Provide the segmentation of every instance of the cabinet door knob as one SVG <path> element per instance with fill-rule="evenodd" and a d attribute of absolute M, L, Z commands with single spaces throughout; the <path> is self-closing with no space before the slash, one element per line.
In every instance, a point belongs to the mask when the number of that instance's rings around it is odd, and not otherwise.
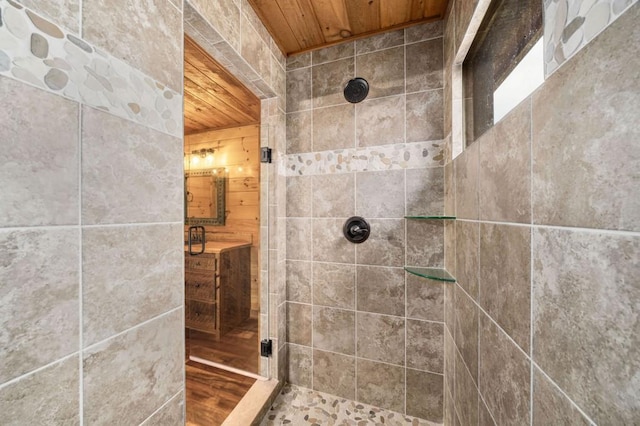
<path fill-rule="evenodd" d="M 194 285 L 196 286 L 194 287 L 199 288 L 200 287 L 200 283 L 198 283 Z"/>

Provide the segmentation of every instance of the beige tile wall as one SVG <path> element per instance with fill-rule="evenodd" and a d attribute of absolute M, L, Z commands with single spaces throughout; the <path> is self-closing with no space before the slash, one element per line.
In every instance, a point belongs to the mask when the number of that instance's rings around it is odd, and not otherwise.
<path fill-rule="evenodd" d="M 0 0 L 0 9 L 13 8 L 7 17 L 3 12 L 3 40 L 12 48 L 8 56 L 1 50 L 0 98 L 7 113 L 0 116 L 0 181 L 2 185 L 0 209 L 0 360 L 0 423 L 10 425 L 35 424 L 183 424 L 184 403 L 182 140 L 175 128 L 168 130 L 117 110 L 99 109 L 101 99 L 57 92 L 23 70 L 42 70 L 41 58 L 17 61 L 25 69 L 12 68 L 5 58 L 28 56 L 29 33 L 35 29 L 25 18 L 20 4 Z M 124 4 L 106 9 L 100 1 L 65 2 L 65 8 L 23 1 L 53 23 L 31 18 L 38 30 L 56 37 L 61 33 L 56 24 L 86 38 L 73 44 L 97 52 L 132 78 L 146 73 L 151 90 L 175 98 L 175 92 L 159 88 L 169 86 L 181 94 L 183 13 L 181 1 L 161 0 L 138 5 Z M 190 4 L 185 5 L 184 28 L 196 27 L 204 48 L 216 47 L 230 69 L 263 99 L 261 145 L 274 148 L 276 158 L 285 153 L 285 60 L 245 2 L 226 2 L 225 16 L 214 12 L 218 19 L 240 17 L 245 32 L 236 40 L 221 22 L 205 20 Z M 263 337 L 276 338 L 278 351 L 262 364 L 262 374 L 284 378 L 286 357 L 285 329 L 285 181 L 277 160 L 261 169 L 263 257 L 261 264 L 264 287 Z M 83 74 L 69 73 L 73 86 L 85 91 Z M 74 62 L 87 60 L 72 49 Z M 108 94 L 114 105 L 128 102 Z M 110 82 L 100 80 L 104 90 Z M 269 52 L 265 63 L 263 47 Z M 51 62 L 64 67 L 64 61 Z"/>
<path fill-rule="evenodd" d="M 0 119 L 2 129 L 0 179 L 2 183 L 1 223 L 0 318 L 3 332 L 0 338 L 0 424 L 94 424 L 101 423 L 140 424 L 170 401 L 176 424 L 183 421 L 183 351 L 182 156 L 181 139 L 27 84 L 2 75 L 0 89 L 4 109 L 11 112 Z M 104 10 L 99 2 L 83 2 L 81 11 L 84 22 L 79 23 L 79 4 L 68 2 L 64 10 L 37 4 L 38 11 L 79 35 L 82 31 L 86 40 L 180 91 L 181 80 L 181 47 L 182 14 L 170 2 L 156 2 L 157 8 L 133 11 L 122 8 Z M 156 23 L 161 34 L 144 33 L 140 21 Z M 55 34 L 53 24 L 38 21 L 39 26 Z M 158 59 L 171 61 L 160 67 L 149 65 Z M 12 13 L 11 25 L 18 25 L 19 15 Z M 14 27 L 8 29 L 17 38 L 21 33 Z M 132 52 L 144 52 L 131 61 Z M 0 7 L 17 7 L 3 2 Z"/>
<path fill-rule="evenodd" d="M 393 32 L 289 58 L 287 65 L 287 151 L 290 159 L 303 154 L 307 165 L 323 156 L 329 161 L 359 147 L 369 150 L 360 157 L 361 163 L 346 167 L 308 168 L 298 174 L 290 170 L 287 179 L 287 325 L 289 356 L 289 382 L 441 423 L 443 414 L 444 284 L 405 275 L 403 265 L 443 266 L 443 223 L 405 221 L 405 214 L 443 213 L 444 206 L 444 168 L 435 160 L 440 154 L 443 135 L 442 24 L 436 23 Z M 343 223 L 352 215 L 363 215 L 373 228 L 370 238 L 360 246 L 347 242 L 342 233 Z M 354 106 L 345 100 L 342 91 L 348 80 L 357 76 L 367 79 L 371 87 L 368 99 Z M 413 142 L 426 146 L 415 162 L 408 163 Z M 381 158 L 380 166 L 372 167 L 368 156 Z"/>
<path fill-rule="evenodd" d="M 636 23 L 640 17 L 640 6 L 635 5 L 551 75 L 541 88 L 445 167 L 445 212 L 458 215 L 454 230 L 446 233 L 446 264 L 454 264 L 458 283 L 445 293 L 445 425 L 475 425 L 635 424 L 640 421 L 639 399 L 640 343 L 637 331 L 640 278 L 639 190 L 637 166 L 640 156 L 636 118 L 640 110 L 639 48 L 627 40 L 640 37 Z M 455 0 L 445 28 L 446 68 L 473 9 L 470 2 Z"/>

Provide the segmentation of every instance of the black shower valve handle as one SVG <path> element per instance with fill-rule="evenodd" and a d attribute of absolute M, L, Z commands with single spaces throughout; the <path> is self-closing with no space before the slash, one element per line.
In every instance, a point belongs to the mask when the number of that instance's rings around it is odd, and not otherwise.
<path fill-rule="evenodd" d="M 369 232 L 369 230 L 365 228 L 361 228 L 358 224 L 351 226 L 350 231 L 351 234 L 354 235 L 359 235 L 364 234 Z"/>
<path fill-rule="evenodd" d="M 346 221 L 343 227 L 343 233 L 346 239 L 351 242 L 357 244 L 362 243 L 367 240 L 370 234 L 370 226 L 364 218 L 357 216 L 353 216 Z"/>

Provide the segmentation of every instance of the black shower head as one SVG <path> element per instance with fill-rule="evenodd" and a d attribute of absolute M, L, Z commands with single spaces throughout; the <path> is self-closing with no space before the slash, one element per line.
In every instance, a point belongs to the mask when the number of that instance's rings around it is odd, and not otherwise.
<path fill-rule="evenodd" d="M 347 101 L 351 103 L 358 103 L 362 101 L 367 97 L 369 90 L 369 83 L 363 78 L 357 77 L 350 80 L 344 89 L 344 96 Z"/>

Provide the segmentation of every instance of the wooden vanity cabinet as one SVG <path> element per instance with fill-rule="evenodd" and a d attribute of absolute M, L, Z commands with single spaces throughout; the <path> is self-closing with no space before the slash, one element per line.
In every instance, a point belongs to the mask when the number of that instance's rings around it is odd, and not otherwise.
<path fill-rule="evenodd" d="M 186 251 L 185 256 L 185 324 L 187 328 L 215 334 L 218 338 L 250 317 L 251 301 L 250 246 L 246 244 L 234 244 L 227 243 L 224 247 L 214 244 L 207 243 L 207 250 L 201 255 L 190 255 Z"/>

